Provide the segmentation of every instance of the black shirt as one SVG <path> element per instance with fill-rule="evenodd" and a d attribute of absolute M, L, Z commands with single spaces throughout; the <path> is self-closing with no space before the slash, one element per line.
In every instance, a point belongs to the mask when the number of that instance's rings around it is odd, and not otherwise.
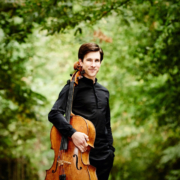
<path fill-rule="evenodd" d="M 109 94 L 108 90 L 98 83 L 97 78 L 95 83 L 90 79 L 84 77 L 78 81 L 78 86 L 75 87 L 74 92 L 72 111 L 75 115 L 79 115 L 89 120 L 94 124 L 96 131 L 96 138 L 94 146 L 96 148 L 92 148 L 90 154 L 90 159 L 96 160 L 100 160 L 105 159 L 108 155 L 110 150 L 114 151 L 114 147 L 112 146 L 113 140 L 110 123 L 110 119 L 109 98 Z M 60 93 L 58 98 L 48 116 L 50 123 L 51 121 L 54 125 L 63 135 L 71 137 L 76 130 L 68 123 L 64 117 L 69 89 L 69 82 L 64 87 Z"/>

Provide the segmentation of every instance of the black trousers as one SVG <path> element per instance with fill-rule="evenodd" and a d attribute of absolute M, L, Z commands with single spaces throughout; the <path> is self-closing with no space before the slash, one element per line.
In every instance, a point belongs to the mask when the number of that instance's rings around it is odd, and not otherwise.
<path fill-rule="evenodd" d="M 92 166 L 96 167 L 96 172 L 98 179 L 99 180 L 108 180 L 111 169 L 113 165 L 114 157 L 114 152 L 112 151 L 110 151 L 108 157 L 104 160 L 99 161 L 93 160 L 90 161 L 91 165 L 94 165 Z"/>

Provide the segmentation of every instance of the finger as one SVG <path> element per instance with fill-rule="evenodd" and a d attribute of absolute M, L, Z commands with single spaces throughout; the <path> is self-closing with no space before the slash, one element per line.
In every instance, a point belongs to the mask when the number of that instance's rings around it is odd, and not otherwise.
<path fill-rule="evenodd" d="M 87 147 L 83 148 L 83 152 L 84 152 L 88 149 L 86 148 Z"/>
<path fill-rule="evenodd" d="M 85 152 L 87 149 L 87 147 L 85 146 L 80 146 L 79 148 L 81 152 Z"/>
<path fill-rule="evenodd" d="M 86 141 L 89 141 L 89 137 L 85 134 L 84 135 L 84 139 L 85 137 Z"/>
<path fill-rule="evenodd" d="M 85 144 L 86 150 L 88 145 L 86 142 Z"/>
<path fill-rule="evenodd" d="M 87 148 L 88 145 L 85 139 L 84 140 L 82 144 L 84 148 Z"/>
<path fill-rule="evenodd" d="M 83 146 L 80 146 L 79 149 L 82 153 L 83 151 L 84 153 Z"/>
<path fill-rule="evenodd" d="M 83 148 L 83 151 L 81 152 L 85 152 L 87 149 L 88 148 Z"/>

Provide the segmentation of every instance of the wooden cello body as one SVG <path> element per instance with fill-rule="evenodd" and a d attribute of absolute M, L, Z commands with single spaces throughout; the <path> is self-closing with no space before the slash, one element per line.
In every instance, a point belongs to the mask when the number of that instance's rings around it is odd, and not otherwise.
<path fill-rule="evenodd" d="M 96 168 L 90 165 L 89 158 L 90 149 L 94 147 L 95 136 L 96 136 L 94 125 L 89 121 L 81 117 L 82 116 L 73 115 L 72 117 L 71 115 L 70 123 L 73 127 L 75 129 L 80 132 L 84 133 L 89 136 L 89 141 L 87 141 L 88 146 L 87 150 L 83 153 L 75 146 L 70 137 L 68 140 L 68 149 L 66 150 L 60 150 L 61 139 L 62 137 L 58 130 L 53 126 L 51 130 L 51 147 L 54 151 L 55 156 L 54 161 L 52 167 L 48 170 L 46 170 L 46 176 L 45 180 L 97 180 L 96 172 Z"/>

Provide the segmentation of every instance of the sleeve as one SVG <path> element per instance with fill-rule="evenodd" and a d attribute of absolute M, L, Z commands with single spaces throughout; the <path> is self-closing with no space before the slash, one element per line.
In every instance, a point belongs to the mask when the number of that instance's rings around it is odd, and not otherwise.
<path fill-rule="evenodd" d="M 110 147 L 110 148 L 114 153 L 115 149 L 113 146 L 113 140 L 111 127 L 110 116 L 110 112 L 109 101 L 109 97 L 108 99 L 108 103 L 106 113 L 106 125 L 107 135 L 108 143 Z"/>
<path fill-rule="evenodd" d="M 64 116 L 66 108 L 67 101 L 68 97 L 69 89 L 69 84 L 68 84 L 64 86 L 64 87 L 60 93 L 58 98 L 48 115 L 48 118 L 51 123 L 57 128 L 62 135 L 67 137 L 71 137 L 76 130 L 72 127 L 72 125 L 67 122 Z"/>

